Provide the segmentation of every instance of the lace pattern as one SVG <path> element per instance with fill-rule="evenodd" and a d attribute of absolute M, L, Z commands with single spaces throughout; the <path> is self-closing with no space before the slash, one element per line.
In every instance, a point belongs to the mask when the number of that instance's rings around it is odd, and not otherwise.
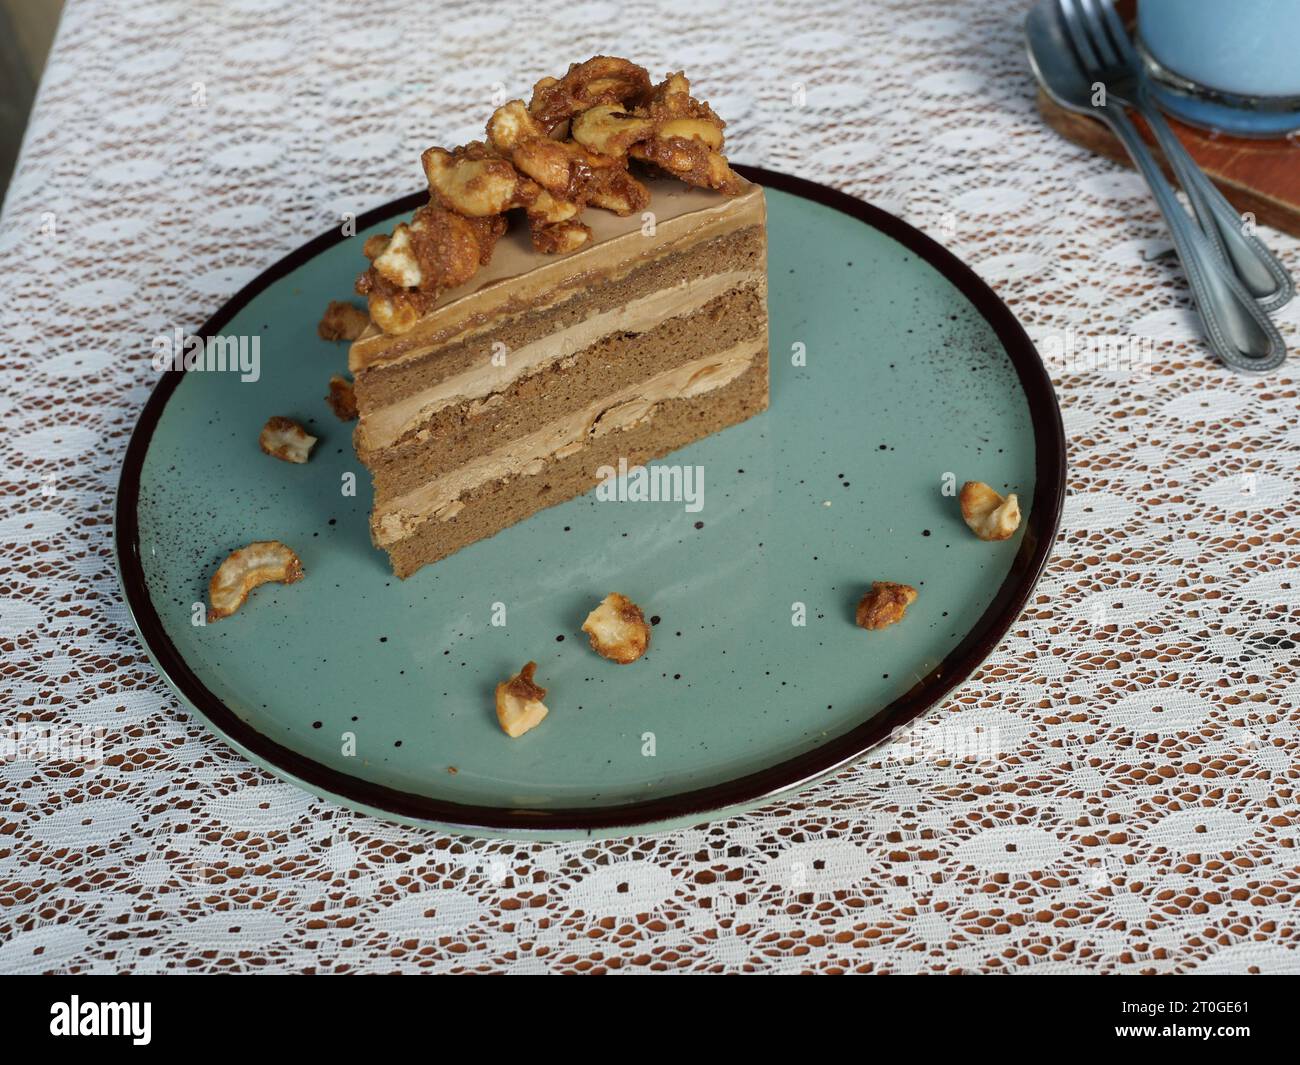
<path fill-rule="evenodd" d="M 0 681 L 4 720 L 105 726 L 105 761 L 90 772 L 49 758 L 0 760 L 0 971 L 916 971 L 1297 972 L 1300 539 L 1295 520 L 1300 443 L 1295 372 L 1239 378 L 1209 359 L 1160 218 L 1137 177 L 1062 141 L 1037 119 L 1019 33 L 1024 3 L 894 0 L 759 4 L 737 22 L 732 5 L 666 0 L 627 20 L 602 0 L 568 4 L 563 22 L 483 0 L 428 7 L 387 0 L 311 3 L 69 0 L 0 225 L 6 490 L 0 525 Z M 869 199 L 936 236 L 977 269 L 1010 304 L 1043 349 L 1059 391 L 1071 447 L 1070 497 L 1054 559 L 1030 607 L 989 663 L 926 722 L 996 735 L 1000 756 L 987 762 L 879 756 L 762 812 L 651 838 L 576 844 L 473 842 L 389 825 L 313 798 L 252 767 L 179 708 L 149 663 L 119 599 L 111 550 L 111 500 L 125 443 L 154 378 L 143 338 L 176 325 L 195 329 L 219 303 L 310 234 L 412 189 L 418 153 L 431 142 L 465 140 L 499 89 L 516 96 L 563 60 L 615 47 L 657 73 L 684 66 L 728 123 L 735 159 L 813 178 Z M 1300 241 L 1265 232 L 1285 260 L 1300 268 Z M 1297 347 L 1300 302 L 1281 313 L 1283 335 Z"/>

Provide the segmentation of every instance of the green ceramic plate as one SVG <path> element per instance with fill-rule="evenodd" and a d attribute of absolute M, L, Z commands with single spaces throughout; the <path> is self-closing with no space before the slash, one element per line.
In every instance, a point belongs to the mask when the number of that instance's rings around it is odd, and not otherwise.
<path fill-rule="evenodd" d="M 364 237 L 420 203 L 415 195 L 364 216 L 357 237 L 323 236 L 277 264 L 232 299 L 204 326 L 203 335 L 260 337 L 260 377 L 253 383 L 221 371 L 164 373 L 129 444 L 117 500 L 116 536 L 124 593 L 147 649 L 178 696 L 247 757 L 311 791 L 378 815 L 477 834 L 557 837 L 615 835 L 706 820 L 799 787 L 853 760 L 960 684 L 1003 636 L 1030 594 L 1056 531 L 1064 482 L 1064 438 L 1051 385 L 1032 346 L 1009 311 L 971 271 L 915 229 L 851 197 L 798 179 L 747 169 L 768 191 L 772 377 L 770 411 L 662 460 L 704 468 L 703 507 L 578 497 L 399 582 L 368 538 L 369 478 L 323 398 L 329 374 L 345 367 L 345 346 L 319 341 L 314 328 L 327 301 L 350 292 Z M 257 539 L 280 539 L 299 551 L 307 578 L 258 590 L 236 616 L 215 625 L 196 624 L 210 574 L 231 549 Z M 579 628 L 588 610 L 611 589 L 627 594 L 655 619 L 651 651 L 630 667 L 596 657 Z M 946 476 L 1018 491 L 1026 517 L 1018 535 L 999 545 L 975 540 L 943 487 Z M 531 657 L 549 694 L 546 724 L 519 740 L 507 739 L 495 723 L 493 687 Z M 873 634 L 854 627 L 853 606 L 872 579 L 907 582 L 921 589 L 903 624 Z M 257 432 L 270 414 L 295 416 L 321 437 L 309 464 L 295 467 L 260 454 Z M 341 491 L 355 473 L 356 495 Z"/>

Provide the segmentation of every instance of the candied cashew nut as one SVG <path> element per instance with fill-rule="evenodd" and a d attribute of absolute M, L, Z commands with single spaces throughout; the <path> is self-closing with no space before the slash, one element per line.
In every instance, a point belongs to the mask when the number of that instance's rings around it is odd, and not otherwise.
<path fill-rule="evenodd" d="M 495 691 L 496 713 L 501 729 L 512 738 L 517 738 L 537 726 L 548 715 L 548 709 L 542 702 L 547 690 L 534 684 L 535 662 L 529 661 L 522 670 L 508 681 L 499 683 Z"/>
<path fill-rule="evenodd" d="M 857 604 L 855 619 L 858 626 L 868 630 L 879 630 L 894 624 L 902 619 L 907 608 L 918 596 L 917 590 L 909 585 L 885 581 L 873 582 L 871 589 Z"/>
<path fill-rule="evenodd" d="M 486 126 L 487 140 L 496 151 L 508 157 L 515 148 L 532 140 L 549 139 L 547 132 L 536 120 L 521 100 L 511 100 L 497 108 L 490 117 Z"/>
<path fill-rule="evenodd" d="M 571 199 L 574 188 L 575 154 L 574 150 L 577 146 L 569 142 L 553 141 L 543 136 L 522 141 L 510 150 L 510 160 L 524 174 L 560 198 Z"/>
<path fill-rule="evenodd" d="M 715 151 L 721 150 L 723 143 L 722 128 L 714 122 L 701 118 L 677 118 L 666 121 L 656 132 L 657 136 L 664 139 L 676 137 L 700 141 Z"/>
<path fill-rule="evenodd" d="M 420 317 L 420 312 L 413 302 L 384 294 L 375 293 L 370 295 L 368 303 L 370 316 L 384 333 L 390 335 L 399 335 L 412 329 Z"/>
<path fill-rule="evenodd" d="M 499 214 L 512 207 L 521 205 L 519 198 L 520 175 L 509 161 L 498 156 L 488 155 L 480 143 L 449 152 L 439 147 L 431 147 L 423 153 L 421 160 L 431 191 L 435 193 L 445 207 L 466 216 L 481 217 Z"/>
<path fill-rule="evenodd" d="M 572 201 L 558 198 L 528 178 L 523 178 L 527 185 L 525 193 L 529 198 L 526 211 L 532 243 L 536 251 L 548 254 L 559 254 L 573 251 L 585 244 L 591 237 L 591 228 L 576 220 L 582 208 Z"/>
<path fill-rule="evenodd" d="M 365 311 L 348 301 L 330 301 L 324 315 L 318 324 L 318 334 L 323 340 L 334 341 L 342 340 L 352 341 L 360 337 L 369 323 L 369 318 Z"/>
<path fill-rule="evenodd" d="M 632 146 L 628 151 L 631 157 L 657 166 L 690 185 L 712 189 L 729 196 L 737 195 L 741 190 L 740 178 L 730 167 L 724 156 L 710 148 L 703 141 L 690 137 L 661 137 L 657 136 Z"/>
<path fill-rule="evenodd" d="M 629 664 L 640 658 L 647 650 L 650 640 L 650 628 L 638 606 L 619 593 L 611 593 L 589 614 L 581 628 L 588 634 L 591 646 L 600 655 L 620 664 Z"/>
<path fill-rule="evenodd" d="M 968 526 L 977 537 L 986 541 L 999 541 L 1008 539 L 1018 528 L 1021 518 L 1017 497 L 1013 492 L 1004 498 L 987 484 L 975 481 L 968 481 L 963 485 L 959 499 L 963 518 Z"/>
<path fill-rule="evenodd" d="M 371 321 L 389 335 L 407 332 L 433 305 L 440 291 L 465 283 L 490 259 L 496 243 L 507 228 L 504 216 L 465 217 L 432 201 L 415 212 L 409 224 L 400 223 L 383 243 L 373 237 L 367 241 L 366 250 L 375 252 L 370 269 L 357 280 L 356 291 L 368 298 Z"/>
<path fill-rule="evenodd" d="M 356 419 L 359 413 L 355 395 L 353 383 L 342 375 L 334 375 L 330 378 L 329 387 L 329 393 L 325 399 L 336 416 L 343 421 L 350 421 Z"/>
<path fill-rule="evenodd" d="M 273 457 L 292 463 L 302 464 L 307 462 L 311 451 L 318 438 L 306 432 L 302 426 L 291 419 L 281 416 L 272 416 L 265 424 L 259 435 L 259 446 L 263 452 Z"/>
<path fill-rule="evenodd" d="M 623 197 L 618 197 L 621 174 L 638 189 L 644 188 L 625 172 L 625 160 L 597 152 L 575 141 L 551 139 L 534 120 L 521 101 L 515 100 L 500 106 L 488 122 L 487 134 L 493 148 L 507 158 L 525 177 L 535 183 L 556 200 L 575 204 L 579 208 L 601 196 L 626 200 L 630 186 L 623 182 Z M 525 185 L 517 198 L 533 212 L 537 201 L 529 204 Z"/>
<path fill-rule="evenodd" d="M 590 153 L 580 145 L 571 142 L 552 140 L 533 119 L 521 101 L 513 100 L 503 105 L 494 112 L 487 125 L 487 135 L 493 147 L 508 159 L 521 173 L 561 199 L 574 199 L 575 175 Z"/>
<path fill-rule="evenodd" d="M 547 254 L 566 254 L 576 250 L 586 244 L 592 236 L 592 231 L 586 224 L 575 220 L 554 223 L 535 223 L 530 225 L 530 237 L 535 250 Z"/>
<path fill-rule="evenodd" d="M 537 251 L 548 254 L 561 254 L 573 251 L 582 246 L 591 238 L 592 232 L 587 225 L 576 219 L 581 210 L 579 204 L 557 198 L 545 189 L 530 182 L 536 192 L 526 210 L 532 244 Z"/>
<path fill-rule="evenodd" d="M 670 72 L 660 84 L 653 87 L 649 95 L 650 108 L 666 115 L 684 115 L 689 113 L 693 101 L 690 95 L 689 81 L 682 72 Z"/>
<path fill-rule="evenodd" d="M 635 112 L 652 120 L 656 126 L 655 135 L 632 146 L 628 153 L 634 158 L 654 164 L 689 184 L 714 189 L 728 195 L 737 195 L 741 189 L 740 180 L 722 155 L 724 123 L 706 103 L 691 96 L 689 83 L 683 74 L 679 72 L 670 74 L 650 92 L 646 101 Z"/>
<path fill-rule="evenodd" d="M 593 107 L 575 116 L 572 122 L 571 131 L 573 139 L 585 147 L 601 154 L 621 158 L 633 144 L 651 135 L 654 131 L 654 124 L 650 119 L 625 112 L 620 104 L 601 104 Z M 719 132 L 719 146 L 722 139 Z"/>
<path fill-rule="evenodd" d="M 551 76 L 543 76 L 534 83 L 532 96 L 530 100 L 529 109 L 531 113 L 539 110 L 539 105 L 547 93 L 559 84 L 559 79 Z"/>
<path fill-rule="evenodd" d="M 625 170 L 612 168 L 596 174 L 586 200 L 591 204 L 610 211 L 620 216 L 626 216 L 645 209 L 650 203 L 650 194 L 646 186 Z"/>
<path fill-rule="evenodd" d="M 210 608 L 206 619 L 211 622 L 230 616 L 243 605 L 251 591 L 264 583 L 275 582 L 290 584 L 301 580 L 304 575 L 300 559 L 290 548 L 278 541 L 264 541 L 252 543 L 231 553 L 212 576 L 209 586 Z"/>
<path fill-rule="evenodd" d="M 551 133 L 575 114 L 601 104 L 622 104 L 646 95 L 650 90 L 650 79 L 646 69 L 624 58 L 607 56 L 596 56 L 581 63 L 572 64 L 562 78 L 542 78 L 535 85 L 528 109 L 545 131 Z"/>
<path fill-rule="evenodd" d="M 505 219 L 497 217 L 464 217 L 435 204 L 429 204 L 416 210 L 409 225 L 402 222 L 396 227 L 384 251 L 373 260 L 372 268 L 380 277 L 396 286 L 432 290 L 454 287 L 469 280 L 483 263 L 490 259 L 492 249 L 505 228 Z M 426 277 L 426 265 L 434 271 Z"/>
<path fill-rule="evenodd" d="M 396 285 L 404 287 L 417 287 L 423 279 L 421 267 L 415 255 L 411 239 L 411 226 L 405 223 L 398 223 L 383 249 L 372 261 L 372 267 L 382 278 Z"/>
<path fill-rule="evenodd" d="M 535 191 L 532 201 L 527 208 L 527 214 L 530 221 L 539 224 L 548 224 L 570 220 L 580 213 L 580 206 L 568 200 L 558 199 L 546 190 L 532 183 Z"/>

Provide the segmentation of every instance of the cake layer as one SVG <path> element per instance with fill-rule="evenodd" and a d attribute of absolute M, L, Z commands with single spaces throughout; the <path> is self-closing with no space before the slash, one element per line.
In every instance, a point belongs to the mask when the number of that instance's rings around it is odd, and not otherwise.
<path fill-rule="evenodd" d="M 710 283 L 664 293 L 666 299 L 679 295 L 669 318 L 655 299 L 653 327 L 640 332 L 606 331 L 597 342 L 564 357 L 548 360 L 544 367 L 484 399 L 444 406 L 421 422 L 419 430 L 404 436 L 400 442 L 379 452 L 362 453 L 373 475 L 377 504 L 385 501 L 564 416 L 707 353 L 727 350 L 745 341 L 766 341 L 765 283 L 763 277 L 747 273 L 700 279 Z M 694 305 L 720 287 L 712 282 L 739 278 L 746 283 L 731 287 L 698 307 Z"/>
<path fill-rule="evenodd" d="M 426 521 L 443 522 L 456 517 L 462 496 L 483 484 L 539 475 L 552 460 L 578 457 L 600 439 L 655 421 L 661 406 L 668 407 L 673 402 L 711 396 L 758 364 L 762 366 L 766 383 L 766 335 L 695 359 L 606 396 L 535 431 L 491 451 L 388 502 L 376 504 L 372 517 L 372 537 L 377 546 L 389 548 Z"/>
<path fill-rule="evenodd" d="M 443 518 L 390 526 L 401 536 L 385 543 L 395 573 L 403 579 L 423 567 L 526 518 L 540 510 L 565 501 L 594 487 L 599 482 L 595 472 L 603 466 L 617 468 L 621 457 L 631 466 L 643 464 L 712 433 L 745 420 L 765 409 L 769 395 L 766 346 L 749 354 L 731 353 L 727 356 L 732 369 L 740 359 L 739 374 L 717 377 L 722 382 L 707 390 L 658 401 L 618 430 L 579 441 L 575 449 L 538 460 L 522 465 L 515 475 L 490 477 L 464 489 Z"/>
<path fill-rule="evenodd" d="M 405 359 L 373 366 L 356 374 L 356 392 L 362 415 L 357 445 L 364 450 L 376 450 L 391 443 L 425 406 L 485 396 L 550 359 L 575 351 L 615 328 L 634 328 L 665 314 L 670 298 L 660 294 L 686 284 L 725 285 L 725 274 L 765 273 L 765 235 L 760 227 L 751 227 L 684 246 L 663 249 L 665 253 L 628 271 L 619 280 L 602 283 L 594 277 L 587 288 L 568 292 L 566 299 L 495 320 L 490 330 L 478 330 Z M 719 282 L 703 282 L 704 277 L 718 278 Z"/>
<path fill-rule="evenodd" d="M 349 367 L 354 376 L 379 365 L 391 366 L 445 347 L 453 340 L 492 331 L 500 320 L 563 302 L 576 293 L 616 280 L 663 254 L 739 229 L 763 225 L 765 217 L 762 189 L 747 182 L 738 196 L 726 197 L 663 177 L 649 177 L 644 181 L 651 193 L 650 210 L 623 218 L 597 208 L 586 212 L 582 220 L 592 228 L 592 241 L 572 254 L 548 257 L 535 252 L 523 227 L 513 227 L 496 245 L 491 261 L 466 284 L 442 293 L 430 312 L 410 332 L 397 336 L 386 336 L 372 325 L 349 349 Z"/>
<path fill-rule="evenodd" d="M 539 256 L 519 226 L 502 238 L 491 260 L 468 284 L 444 293 L 410 333 L 389 337 L 372 328 L 352 345 L 349 358 L 360 417 L 354 436 L 358 454 L 371 470 L 376 491 L 370 532 L 401 576 L 594 486 L 600 466 L 643 463 L 761 411 L 767 404 L 766 235 L 763 190 L 748 184 L 735 198 L 685 186 L 673 179 L 655 179 L 650 211 L 624 219 L 595 209 L 583 215 L 594 231 L 592 242 L 568 256 Z"/>

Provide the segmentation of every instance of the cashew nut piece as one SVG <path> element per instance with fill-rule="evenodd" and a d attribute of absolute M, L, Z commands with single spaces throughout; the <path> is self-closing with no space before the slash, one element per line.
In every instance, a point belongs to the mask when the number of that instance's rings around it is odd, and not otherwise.
<path fill-rule="evenodd" d="M 212 576 L 209 586 L 210 609 L 207 616 L 209 622 L 228 617 L 241 607 L 252 590 L 265 583 L 272 582 L 290 584 L 302 580 L 304 573 L 300 559 L 290 548 L 278 541 L 263 541 L 252 543 L 231 553 Z"/>
<path fill-rule="evenodd" d="M 1017 496 L 1013 493 L 1004 498 L 987 484 L 975 481 L 964 483 L 959 499 L 963 518 L 968 526 L 977 537 L 986 541 L 999 541 L 1008 539 L 1018 528 L 1021 518 Z"/>

